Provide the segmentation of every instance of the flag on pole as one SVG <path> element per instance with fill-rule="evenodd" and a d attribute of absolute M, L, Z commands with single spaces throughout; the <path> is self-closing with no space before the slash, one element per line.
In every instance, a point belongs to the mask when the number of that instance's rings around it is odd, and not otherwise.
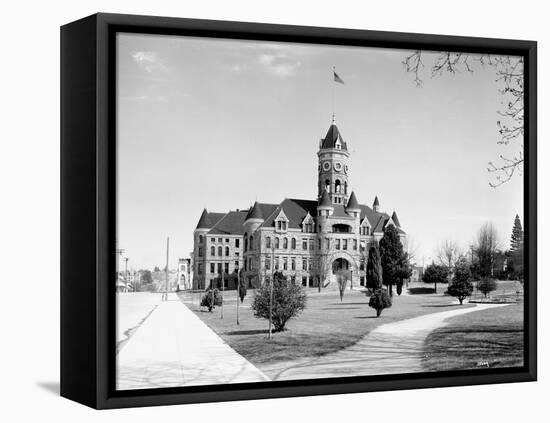
<path fill-rule="evenodd" d="M 334 78 L 334 82 L 335 82 L 339 83 L 344 84 L 344 82 L 337 73 L 333 70 Z"/>

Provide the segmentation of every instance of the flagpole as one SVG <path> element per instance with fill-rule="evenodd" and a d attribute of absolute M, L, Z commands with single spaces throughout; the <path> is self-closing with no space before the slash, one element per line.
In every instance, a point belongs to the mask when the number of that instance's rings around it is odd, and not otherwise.
<path fill-rule="evenodd" d="M 335 66 L 333 66 L 333 74 L 331 80 L 332 78 L 332 122 L 334 125 L 335 119 L 335 85 L 334 80 L 335 70 Z"/>

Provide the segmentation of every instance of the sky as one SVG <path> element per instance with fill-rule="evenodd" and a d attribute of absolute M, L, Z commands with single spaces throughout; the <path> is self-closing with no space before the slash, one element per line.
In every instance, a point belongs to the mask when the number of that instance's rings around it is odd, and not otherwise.
<path fill-rule="evenodd" d="M 131 269 L 163 267 L 166 260 L 166 238 L 170 236 L 170 268 L 175 267 L 178 258 L 189 257 L 193 247 L 193 232 L 204 207 L 213 213 L 248 208 L 256 201 L 278 203 L 285 198 L 316 199 L 318 141 L 327 133 L 334 111 L 337 125 L 351 152 L 349 182 L 360 203 L 370 205 L 377 194 L 384 212 L 396 211 L 403 229 L 409 234 L 418 264 L 430 262 L 438 245 L 448 238 L 467 248 L 481 225 L 491 220 L 498 231 L 501 247 L 507 249 L 515 214 L 523 220 L 523 175 L 497 188 L 488 186 L 495 176 L 487 172 L 487 163 L 514 149 L 497 144 L 499 137 L 496 123 L 502 100 L 494 68 L 477 66 L 472 73 L 445 74 L 431 78 L 429 65 L 437 53 L 424 54 L 423 87 L 416 86 L 413 75 L 406 72 L 402 63 L 410 51 L 401 50 L 133 34 L 118 34 L 117 49 L 117 248 L 124 248 Z M 333 66 L 345 85 L 332 82 Z"/>

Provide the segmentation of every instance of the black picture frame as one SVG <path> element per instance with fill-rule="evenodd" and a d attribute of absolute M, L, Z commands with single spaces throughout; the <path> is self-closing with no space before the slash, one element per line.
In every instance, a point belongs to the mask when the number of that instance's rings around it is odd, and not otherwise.
<path fill-rule="evenodd" d="M 537 170 L 536 166 L 537 44 L 533 41 L 525 41 L 295 26 L 111 14 L 95 14 L 61 27 L 61 396 L 98 409 L 315 395 L 533 381 L 537 378 L 537 286 Z M 519 55 L 525 59 L 525 120 L 524 213 L 526 270 L 525 275 L 525 359 L 523 368 L 491 369 L 340 378 L 121 391 L 114 390 L 115 360 L 115 312 L 114 289 L 109 276 L 115 273 L 115 64 L 116 60 L 115 39 L 117 32 L 229 38 L 356 46 Z"/>

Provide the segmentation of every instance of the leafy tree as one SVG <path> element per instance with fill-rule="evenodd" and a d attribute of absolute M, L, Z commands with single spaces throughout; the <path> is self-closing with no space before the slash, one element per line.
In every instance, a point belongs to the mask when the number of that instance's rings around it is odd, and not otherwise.
<path fill-rule="evenodd" d="M 156 272 L 160 272 L 160 268 L 157 266 L 155 266 L 153 271 Z"/>
<path fill-rule="evenodd" d="M 409 267 L 407 256 L 404 251 L 403 246 L 400 240 L 398 232 L 395 226 L 389 225 L 386 229 L 384 235 L 379 243 L 381 259 L 383 282 L 388 288 L 390 296 L 393 296 L 392 286 L 402 282 L 403 276 L 405 274 L 405 269 Z"/>
<path fill-rule="evenodd" d="M 366 287 L 374 291 L 379 290 L 382 286 L 382 267 L 379 249 L 376 243 L 369 249 L 367 265 L 366 268 Z"/>
<path fill-rule="evenodd" d="M 402 292 L 403 280 L 411 277 L 412 273 L 412 269 L 410 265 L 409 266 L 408 256 L 405 252 L 402 261 L 401 266 L 397 268 L 396 276 L 397 278 L 396 290 L 398 295 L 401 295 Z"/>
<path fill-rule="evenodd" d="M 523 248 L 524 235 L 521 222 L 519 217 L 520 216 L 516 214 L 512 231 L 510 243 L 510 251 L 515 252 Z"/>
<path fill-rule="evenodd" d="M 208 289 L 201 299 L 200 307 L 206 307 L 210 313 L 216 306 L 222 306 L 222 300 L 221 295 L 218 289 L 214 288 L 212 293 L 212 289 Z"/>
<path fill-rule="evenodd" d="M 152 275 L 150 270 L 143 270 L 141 274 L 141 282 L 146 285 L 153 283 Z"/>
<path fill-rule="evenodd" d="M 478 282 L 477 287 L 477 289 L 483 293 L 485 297 L 487 297 L 489 293 L 497 289 L 497 284 L 495 280 L 491 278 L 484 277 Z"/>
<path fill-rule="evenodd" d="M 377 289 L 370 298 L 369 303 L 369 307 L 370 307 L 376 310 L 376 316 L 379 317 L 384 309 L 392 307 L 392 298 L 388 295 L 386 291 L 382 289 Z"/>
<path fill-rule="evenodd" d="M 437 292 L 437 283 L 442 283 L 447 282 L 449 271 L 446 265 L 438 265 L 433 263 L 426 267 L 422 277 L 423 282 L 428 283 L 433 283 L 436 294 Z"/>
<path fill-rule="evenodd" d="M 471 281 L 471 273 L 468 265 L 465 260 L 460 260 L 455 266 L 455 270 L 454 275 L 452 281 L 447 290 L 447 294 L 457 298 L 462 306 L 463 300 L 471 295 L 473 291 L 473 285 Z"/>
<path fill-rule="evenodd" d="M 271 317 L 276 332 L 284 331 L 286 323 L 292 318 L 296 317 L 305 309 L 307 297 L 301 285 L 289 283 L 281 272 L 275 272 L 273 277 L 272 296 L 273 300 L 272 305 Z M 269 319 L 271 291 L 271 284 L 267 283 L 258 288 L 252 303 L 252 307 L 255 317 L 260 318 Z"/>

